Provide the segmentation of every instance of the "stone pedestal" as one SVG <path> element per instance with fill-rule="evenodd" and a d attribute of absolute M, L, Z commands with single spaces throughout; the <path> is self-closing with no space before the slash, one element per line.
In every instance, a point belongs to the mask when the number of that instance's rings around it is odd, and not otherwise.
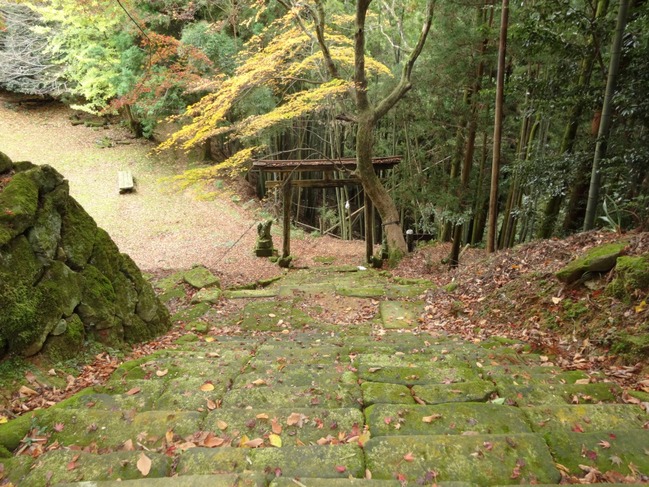
<path fill-rule="evenodd" d="M 271 230 L 272 220 L 267 220 L 269 221 L 259 223 L 257 228 L 258 236 L 255 249 L 254 251 L 256 256 L 261 257 L 270 257 L 277 254 L 277 252 L 273 245 L 271 234 Z"/>

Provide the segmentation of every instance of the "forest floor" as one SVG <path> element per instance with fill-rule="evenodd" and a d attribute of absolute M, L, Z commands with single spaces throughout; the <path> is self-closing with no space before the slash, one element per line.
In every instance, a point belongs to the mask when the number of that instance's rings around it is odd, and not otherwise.
<path fill-rule="evenodd" d="M 625 303 L 606 294 L 611 273 L 566 287 L 553 274 L 574 258 L 598 244 L 624 240 L 628 256 L 649 253 L 649 233 L 588 232 L 565 239 L 538 241 L 490 255 L 480 249 L 468 249 L 454 271 L 442 263 L 450 251 L 448 244 L 423 244 L 396 267 L 385 271 L 363 270 L 364 244 L 293 233 L 292 249 L 298 269 L 287 271 L 253 255 L 256 222 L 273 213 L 241 184 L 208 200 L 200 197 L 206 189 L 180 192 L 163 179 L 190 167 L 187 157 L 150 155 L 151 143 L 129 139 L 123 129 L 71 126 L 69 109 L 55 105 L 26 108 L 7 98 L 0 102 L 3 137 L 0 149 L 13 159 L 52 164 L 70 180 L 71 193 L 147 274 L 172 313 L 174 326 L 168 334 L 122 355 L 102 352 L 75 373 L 61 363 L 42 375 L 33 369 L 26 370 L 0 412 L 0 440 L 3 420 L 36 410 L 42 429 L 33 429 L 14 447 L 22 454 L 5 463 L 34 485 L 115 476 L 112 468 L 93 475 L 92 455 L 108 453 L 109 463 L 122 465 L 122 478 L 213 473 L 215 469 L 235 472 L 248 462 L 255 474 L 223 478 L 223 485 L 264 485 L 277 476 L 272 485 L 339 485 L 331 479 L 353 477 L 393 478 L 394 484 L 433 485 L 439 480 L 460 480 L 482 484 L 538 483 L 649 482 L 646 446 L 649 442 L 649 345 L 620 347 L 626 338 L 649 337 L 649 312 L 646 291 Z M 196 290 L 183 282 L 183 272 L 198 263 L 220 277 L 225 296 L 215 304 L 192 303 Z M 135 194 L 118 195 L 116 170 L 129 168 L 139 181 Z M 450 415 L 443 402 L 488 402 Z M 103 421 L 116 429 L 104 445 L 92 436 Z M 244 291 L 237 287 L 275 277 L 282 278 L 268 287 Z M 131 429 L 110 416 L 115 408 L 123 410 Z M 341 446 L 323 461 L 321 446 Z M 494 405 L 511 407 L 511 417 L 491 410 Z M 20 476 L 9 477 L 0 460 L 0 484 Z M 466 457 L 481 460 L 480 468 L 462 463 Z M 321 483 L 300 482 L 309 476 L 326 477 Z M 173 418 L 157 414 L 171 409 L 183 412 Z M 116 145 L 101 150 L 96 143 L 108 139 Z M 42 411 L 68 397 L 49 416 Z M 255 413 L 246 420 L 239 413 L 247 406 Z M 289 446 L 299 448 L 297 465 Z M 443 438 L 457 433 L 452 445 Z M 449 462 L 431 462 L 442 455 Z"/>

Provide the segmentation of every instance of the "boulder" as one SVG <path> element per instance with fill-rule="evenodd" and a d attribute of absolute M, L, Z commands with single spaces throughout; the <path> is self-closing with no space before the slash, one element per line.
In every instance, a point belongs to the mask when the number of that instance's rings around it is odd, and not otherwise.
<path fill-rule="evenodd" d="M 649 290 L 649 254 L 645 254 L 640 256 L 623 256 L 618 258 L 615 268 L 615 279 L 611 282 L 607 288 L 608 292 L 618 298 L 626 302 L 630 302 L 634 296 L 639 293 L 646 295 L 647 290 Z"/>
<path fill-rule="evenodd" d="M 113 241 L 69 194 L 68 182 L 50 166 L 38 166 L 28 162 L 13 163 L 0 152 L 0 173 L 10 173 L 0 191 L 0 358 L 6 353 L 18 353 L 28 356 L 41 352 L 56 361 L 71 359 L 82 350 L 85 340 L 97 340 L 114 347 L 152 338 L 168 329 L 170 325 L 169 314 L 135 264 L 127 255 L 121 253 Z"/>
<path fill-rule="evenodd" d="M 581 256 L 571 262 L 566 266 L 555 274 L 558 279 L 566 284 L 570 284 L 578 280 L 587 273 L 602 273 L 609 272 L 615 265 L 617 259 L 623 252 L 628 243 L 624 242 L 617 242 L 598 246 L 591 249 Z"/>

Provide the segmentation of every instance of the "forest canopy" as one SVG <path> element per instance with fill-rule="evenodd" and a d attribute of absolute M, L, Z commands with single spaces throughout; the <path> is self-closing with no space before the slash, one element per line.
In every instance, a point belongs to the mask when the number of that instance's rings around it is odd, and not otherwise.
<path fill-rule="evenodd" d="M 399 233 L 406 228 L 460 244 L 485 245 L 489 197 L 493 193 L 494 133 L 500 133 L 499 168 L 496 172 L 497 248 L 503 248 L 535 238 L 563 235 L 600 225 L 618 231 L 649 225 L 649 3 L 642 0 L 545 0 L 512 4 L 490 0 L 356 0 L 156 0 L 148 2 L 105 0 L 0 1 L 0 88 L 29 95 L 53 97 L 92 113 L 118 115 L 136 136 L 152 137 L 158 123 L 172 121 L 177 129 L 159 148 L 201 148 L 210 165 L 187 176 L 188 180 L 216 179 L 224 173 L 246 173 L 252 160 L 260 158 L 294 159 L 358 157 L 360 177 L 387 225 L 396 219 Z M 403 155 L 403 161 L 382 184 L 385 193 L 373 193 L 359 162 L 364 156 Z M 330 218 L 328 198 L 345 199 L 340 195 L 305 195 L 304 218 Z M 502 56 L 502 131 L 494 132 L 499 50 Z M 378 200 L 385 196 L 391 201 L 384 208 Z"/>

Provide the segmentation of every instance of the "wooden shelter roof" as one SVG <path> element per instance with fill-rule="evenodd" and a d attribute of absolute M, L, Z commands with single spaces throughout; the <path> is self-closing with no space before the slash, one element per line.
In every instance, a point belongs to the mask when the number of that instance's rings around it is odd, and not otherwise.
<path fill-rule="evenodd" d="M 253 162 L 253 169 L 258 169 L 261 171 L 273 172 L 296 171 L 329 171 L 345 169 L 350 171 L 355 169 L 356 165 L 356 158 L 341 158 L 339 159 L 320 159 L 298 160 L 260 160 Z M 401 162 L 403 156 L 386 156 L 384 157 L 377 157 L 372 159 L 373 164 L 376 169 L 388 169 L 393 167 Z"/>

